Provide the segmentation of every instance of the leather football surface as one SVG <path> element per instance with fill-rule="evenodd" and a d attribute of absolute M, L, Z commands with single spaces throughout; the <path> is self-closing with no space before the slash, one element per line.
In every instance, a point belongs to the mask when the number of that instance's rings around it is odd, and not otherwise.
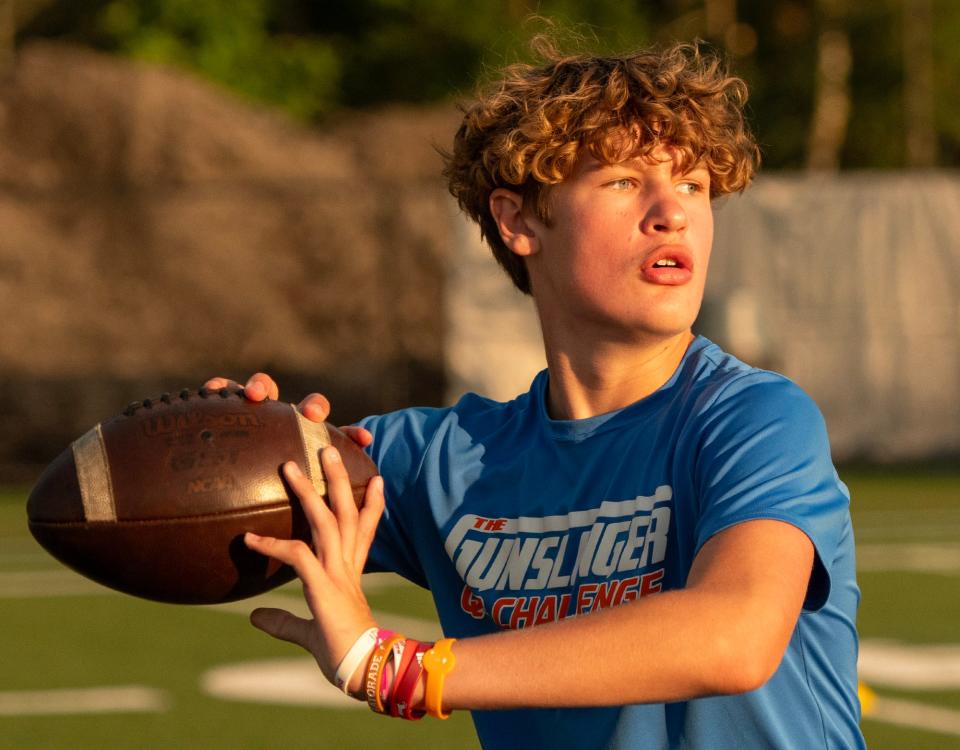
<path fill-rule="evenodd" d="M 27 501 L 30 532 L 51 555 L 83 575 L 116 590 L 155 601 L 195 604 L 223 603 L 257 595 L 293 579 L 294 570 L 245 548 L 242 538 L 246 530 L 265 536 L 310 540 L 309 528 L 298 499 L 282 478 L 281 467 L 287 460 L 296 460 L 326 500 L 326 489 L 319 460 L 319 451 L 332 443 L 340 452 L 351 481 L 355 501 L 360 505 L 368 480 L 377 473 L 373 462 L 352 440 L 331 425 L 310 422 L 290 404 L 278 401 L 250 402 L 239 388 L 186 391 L 130 404 L 124 412 L 98 424 L 63 451 L 40 476 Z"/>

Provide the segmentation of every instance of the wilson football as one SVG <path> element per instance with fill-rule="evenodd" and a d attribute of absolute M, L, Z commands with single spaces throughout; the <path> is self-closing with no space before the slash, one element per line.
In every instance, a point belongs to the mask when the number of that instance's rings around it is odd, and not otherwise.
<path fill-rule="evenodd" d="M 298 500 L 282 479 L 281 466 L 288 460 L 296 460 L 310 477 L 321 496 L 327 496 L 318 453 L 330 443 L 338 448 L 349 473 L 356 503 L 361 503 L 368 480 L 377 473 L 372 460 L 348 437 L 331 425 L 312 422 L 301 415 L 292 404 L 276 401 L 250 402 L 237 387 L 218 390 L 183 391 L 133 403 L 122 413 L 97 425 L 70 445 L 43 472 L 27 500 L 29 531 L 50 554 L 76 571 L 108 587 L 143 598 L 170 603 L 208 604 L 232 601 L 262 593 L 294 578 L 294 570 L 247 549 L 241 537 L 248 530 L 268 537 L 309 539 L 308 525 Z"/>

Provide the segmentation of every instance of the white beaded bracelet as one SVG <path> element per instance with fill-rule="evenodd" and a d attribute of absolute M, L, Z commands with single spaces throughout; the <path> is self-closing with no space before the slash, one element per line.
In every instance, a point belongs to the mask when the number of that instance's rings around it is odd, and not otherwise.
<path fill-rule="evenodd" d="M 335 686 L 345 694 L 349 694 L 349 684 L 352 677 L 376 645 L 378 632 L 378 628 L 373 627 L 361 634 L 339 664 L 334 679 Z"/>

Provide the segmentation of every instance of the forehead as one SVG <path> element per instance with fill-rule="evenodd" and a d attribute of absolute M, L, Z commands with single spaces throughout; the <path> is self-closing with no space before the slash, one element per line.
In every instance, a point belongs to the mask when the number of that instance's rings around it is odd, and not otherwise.
<path fill-rule="evenodd" d="M 580 150 L 572 176 L 589 174 L 617 167 L 640 171 L 659 170 L 669 167 L 672 174 L 684 174 L 701 169 L 706 169 L 705 160 L 695 160 L 690 153 L 681 148 L 667 144 L 661 144 L 652 148 L 638 149 L 618 155 L 605 156 L 595 154 L 592 149 L 584 148 Z"/>

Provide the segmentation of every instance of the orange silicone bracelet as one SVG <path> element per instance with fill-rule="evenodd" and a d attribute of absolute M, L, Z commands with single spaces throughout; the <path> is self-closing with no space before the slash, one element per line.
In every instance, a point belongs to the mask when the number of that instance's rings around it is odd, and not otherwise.
<path fill-rule="evenodd" d="M 439 719 L 447 719 L 451 713 L 443 714 L 442 709 L 442 694 L 445 676 L 451 672 L 455 666 L 456 661 L 451 649 L 457 639 L 447 638 L 437 642 L 428 650 L 424 654 L 422 663 L 426 674 L 424 702 L 428 714 Z"/>
<path fill-rule="evenodd" d="M 375 713 L 385 713 L 380 692 L 380 680 L 382 672 L 395 644 L 406 639 L 401 634 L 394 634 L 379 643 L 372 653 L 368 664 L 365 685 L 365 694 L 369 706 Z"/>

